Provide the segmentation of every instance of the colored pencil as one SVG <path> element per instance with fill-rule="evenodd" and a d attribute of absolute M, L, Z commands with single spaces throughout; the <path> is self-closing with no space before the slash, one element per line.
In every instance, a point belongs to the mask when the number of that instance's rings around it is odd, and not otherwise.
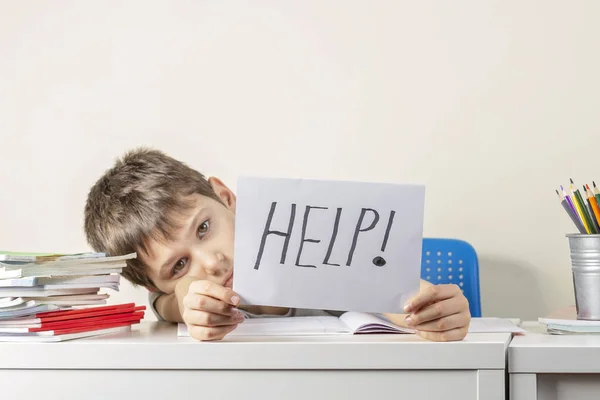
<path fill-rule="evenodd" d="M 583 224 L 586 233 L 592 233 L 592 230 L 590 229 L 589 220 L 585 218 L 585 213 L 584 215 L 582 205 L 579 201 L 579 200 L 575 194 L 575 192 L 573 189 L 573 185 L 571 185 L 571 191 L 573 203 L 574 204 L 580 219 Z"/>
<path fill-rule="evenodd" d="M 595 183 L 595 181 L 593 181 L 593 188 L 594 186 L 593 192 L 596 198 L 598 204 L 600 204 L 600 191 L 597 187 Z"/>
<path fill-rule="evenodd" d="M 573 213 L 579 221 L 580 225 L 584 227 L 584 232 L 587 233 L 584 225 L 584 221 L 582 215 L 579 214 L 574 203 L 574 201 L 566 192 L 563 186 L 561 184 L 560 186 L 561 190 L 564 197 L 570 206 L 573 212 Z"/>
<path fill-rule="evenodd" d="M 586 231 L 580 219 L 579 218 L 568 203 L 565 197 L 557 190 L 556 191 L 556 192 L 560 200 L 560 202 L 563 207 L 577 228 L 581 234 L 585 234 L 587 232 Z"/>
<path fill-rule="evenodd" d="M 599 231 L 600 233 L 600 207 L 599 207 L 596 199 L 589 186 L 587 183 L 584 187 L 584 191 L 586 194 L 589 206 L 590 206 L 591 212 L 592 217 L 593 217 L 596 224 L 597 231 Z"/>
<path fill-rule="evenodd" d="M 596 228 L 592 225 L 588 213 L 587 215 L 587 210 L 579 192 L 573 188 L 573 181 L 571 178 L 571 184 L 570 186 L 575 206 L 581 219 L 588 234 L 592 233 L 596 233 Z"/>
<path fill-rule="evenodd" d="M 574 214 L 577 215 L 577 211 L 570 196 L 566 193 L 562 185 L 560 185 L 560 187 L 562 194 L 567 202 L 570 206 Z"/>

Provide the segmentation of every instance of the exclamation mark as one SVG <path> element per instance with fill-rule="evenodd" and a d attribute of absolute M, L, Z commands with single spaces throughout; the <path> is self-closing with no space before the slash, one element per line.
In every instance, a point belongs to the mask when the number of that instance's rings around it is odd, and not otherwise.
<path fill-rule="evenodd" d="M 392 210 L 389 217 L 388 222 L 383 240 L 381 248 L 381 251 L 384 252 L 386 248 L 389 235 L 394 218 L 396 212 Z M 373 259 L 373 264 L 380 267 L 384 266 L 386 264 L 386 260 L 382 257 L 378 256 Z"/>

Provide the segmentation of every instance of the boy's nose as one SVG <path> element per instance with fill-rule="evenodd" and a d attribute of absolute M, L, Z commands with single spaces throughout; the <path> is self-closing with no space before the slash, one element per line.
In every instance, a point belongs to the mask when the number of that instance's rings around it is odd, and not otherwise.
<path fill-rule="evenodd" d="M 213 253 L 207 253 L 203 254 L 200 261 L 202 269 L 209 275 L 213 275 L 218 274 L 223 262 L 225 258 L 223 254 L 219 252 Z"/>

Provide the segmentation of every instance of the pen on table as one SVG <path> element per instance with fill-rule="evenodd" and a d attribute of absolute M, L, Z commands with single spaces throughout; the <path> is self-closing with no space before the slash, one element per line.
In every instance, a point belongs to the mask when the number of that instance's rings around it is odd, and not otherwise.
<path fill-rule="evenodd" d="M 587 183 L 584 187 L 584 191 L 586 194 L 591 211 L 593 217 L 596 224 L 596 228 L 600 233 L 600 208 L 598 205 L 597 201 L 592 192 L 588 184 Z"/>
<path fill-rule="evenodd" d="M 572 198 L 578 213 L 581 219 L 586 231 L 589 235 L 591 233 L 595 233 L 595 228 L 591 225 L 591 221 L 589 219 L 589 215 L 587 215 L 587 211 L 584 204 L 580 198 L 579 192 L 573 188 L 573 182 L 571 178 L 571 183 L 570 187 L 572 194 Z"/>
<path fill-rule="evenodd" d="M 575 213 L 563 195 L 557 190 L 556 191 L 556 192 L 560 200 L 560 202 L 563 207 L 575 225 L 579 231 L 581 233 L 585 235 L 586 231 L 581 221 L 577 215 Z"/>

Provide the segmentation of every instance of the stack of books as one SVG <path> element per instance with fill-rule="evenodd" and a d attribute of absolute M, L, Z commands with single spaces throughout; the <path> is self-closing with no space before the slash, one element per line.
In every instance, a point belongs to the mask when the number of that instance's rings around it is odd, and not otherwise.
<path fill-rule="evenodd" d="M 102 253 L 60 254 L 31 254 L 0 252 L 0 341 L 57 341 L 124 331 L 130 329 L 132 324 L 138 323 L 144 316 L 145 306 L 136 307 L 134 303 L 111 306 L 105 306 L 109 293 L 102 293 L 103 289 L 119 290 L 120 273 L 126 265 L 126 260 L 137 257 L 135 253 L 119 256 L 109 257 Z"/>

